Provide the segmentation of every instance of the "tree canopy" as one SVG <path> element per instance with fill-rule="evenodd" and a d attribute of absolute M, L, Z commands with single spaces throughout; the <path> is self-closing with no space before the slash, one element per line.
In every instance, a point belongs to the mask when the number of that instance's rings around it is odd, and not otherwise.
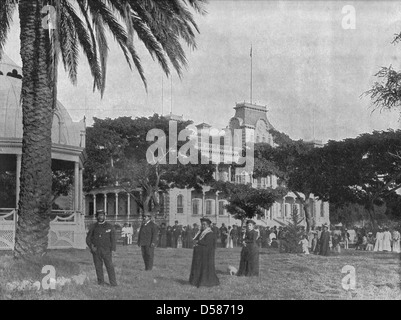
<path fill-rule="evenodd" d="M 113 186 L 117 184 L 129 191 L 136 201 L 143 210 L 158 210 L 158 194 L 165 192 L 172 187 L 201 189 L 203 184 L 211 184 L 214 180 L 213 175 L 216 167 L 212 164 L 183 164 L 179 161 L 171 161 L 178 153 L 179 149 L 188 141 L 175 141 L 172 145 L 168 145 L 169 131 L 169 120 L 165 117 L 155 114 L 149 117 L 140 117 L 133 119 L 129 117 L 121 117 L 114 119 L 101 119 L 95 118 L 94 126 L 87 129 L 87 148 L 88 160 L 85 167 L 84 183 L 86 191 L 103 186 Z M 156 154 L 157 158 L 165 160 L 167 164 L 161 164 L 161 161 L 151 164 L 147 158 L 147 151 L 154 142 L 146 140 L 148 132 L 156 128 L 162 130 L 166 136 L 166 148 L 163 154 Z M 176 121 L 178 132 L 185 129 L 192 121 Z"/>

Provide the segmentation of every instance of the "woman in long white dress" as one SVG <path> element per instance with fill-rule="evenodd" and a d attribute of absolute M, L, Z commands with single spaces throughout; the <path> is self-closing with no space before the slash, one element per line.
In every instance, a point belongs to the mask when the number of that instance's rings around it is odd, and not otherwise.
<path fill-rule="evenodd" d="M 379 251 L 379 252 L 383 251 L 383 241 L 384 233 L 383 233 L 381 228 L 380 227 L 376 234 L 376 240 L 375 244 L 374 249 L 375 252 Z"/>
<path fill-rule="evenodd" d="M 386 227 L 384 232 L 383 235 L 383 251 L 387 251 L 391 252 L 391 241 L 392 239 L 391 234 L 388 228 Z"/>
<path fill-rule="evenodd" d="M 233 243 L 232 234 L 233 230 L 230 225 L 228 228 L 227 237 L 226 249 L 227 248 L 233 248 Z"/>
<path fill-rule="evenodd" d="M 398 230 L 394 230 L 392 235 L 393 247 L 393 252 L 400 253 L 400 232 Z"/>

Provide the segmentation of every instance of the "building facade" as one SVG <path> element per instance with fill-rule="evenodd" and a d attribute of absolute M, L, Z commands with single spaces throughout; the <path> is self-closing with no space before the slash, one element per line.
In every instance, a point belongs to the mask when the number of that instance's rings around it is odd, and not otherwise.
<path fill-rule="evenodd" d="M 204 216 L 209 218 L 219 226 L 223 223 L 227 225 L 241 225 L 241 221 L 234 219 L 224 207 L 227 202 L 218 192 L 211 191 L 209 186 L 204 186 L 202 192 L 188 189 L 173 189 L 168 192 L 165 210 L 168 214 L 168 221 L 171 226 L 176 220 L 182 225 L 188 225 L 199 224 L 199 219 Z M 267 107 L 243 102 L 236 104 L 234 116 L 230 119 L 228 127 L 221 130 L 231 132 L 233 146 L 232 150 L 233 154 L 232 158 L 235 162 L 238 157 L 241 147 L 245 146 L 247 141 L 251 141 L 255 143 L 264 142 L 274 147 L 274 142 L 269 130 L 273 128 L 267 117 Z M 287 224 L 291 217 L 292 210 L 297 209 L 303 219 L 304 213 L 301 203 L 291 191 L 284 197 L 278 201 L 268 210 L 264 210 L 264 214 L 255 218 L 257 224 L 263 226 L 278 226 Z M 277 177 L 273 175 L 253 180 L 252 172 L 246 165 L 242 168 L 234 167 L 221 163 L 216 165 L 215 179 L 235 183 L 251 183 L 254 188 L 277 188 Z M 329 215 L 329 204 L 316 199 L 312 196 L 308 199 L 312 216 L 316 227 L 325 223 L 330 224 Z M 199 149 L 206 155 L 213 157 L 213 153 L 219 153 L 221 161 L 224 151 L 222 144 L 210 143 L 210 141 L 202 141 L 199 131 L 204 130 L 214 130 L 208 125 L 204 123 L 197 126 L 199 138 Z M 318 148 L 322 144 L 317 141 L 314 145 Z M 301 224 L 306 225 L 305 218 Z M 235 144 L 236 140 L 241 142 Z M 214 136 L 211 131 L 210 136 Z M 204 145 L 209 142 L 209 146 Z"/>

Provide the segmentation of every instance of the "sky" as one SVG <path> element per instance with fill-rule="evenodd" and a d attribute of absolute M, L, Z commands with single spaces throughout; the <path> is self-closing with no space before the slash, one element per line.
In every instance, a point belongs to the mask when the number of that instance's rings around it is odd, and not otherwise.
<path fill-rule="evenodd" d="M 233 108 L 237 102 L 250 101 L 251 64 L 250 49 L 252 45 L 252 102 L 267 106 L 269 122 L 278 130 L 284 132 L 294 139 L 339 140 L 375 130 L 400 129 L 399 112 L 372 112 L 370 98 L 360 96 L 371 87 L 375 80 L 374 74 L 383 66 L 391 65 L 396 69 L 400 69 L 401 45 L 390 44 L 395 34 L 401 32 L 401 3 L 394 1 L 280 1 L 210 0 L 206 7 L 208 13 L 203 16 L 195 14 L 195 19 L 201 32 L 197 36 L 197 50 L 186 49 L 188 66 L 180 80 L 175 72 L 170 79 L 165 76 L 157 62 L 153 61 L 142 44 L 137 44 L 148 83 L 147 93 L 137 72 L 129 69 L 123 55 L 111 38 L 106 90 L 102 100 L 98 92 L 93 93 L 91 76 L 85 60 L 81 57 L 77 86 L 72 85 L 64 72 L 60 70 L 58 94 L 59 100 L 67 109 L 75 122 L 85 117 L 89 126 L 94 116 L 100 118 L 126 116 L 148 116 L 156 112 L 166 114 L 170 111 L 196 123 L 205 122 L 217 128 L 225 128 L 234 113 Z M 20 65 L 18 16 L 16 14 L 5 52 Z M 343 20 L 347 13 L 341 11 L 346 4 L 355 7 L 355 29 L 343 29 Z"/>

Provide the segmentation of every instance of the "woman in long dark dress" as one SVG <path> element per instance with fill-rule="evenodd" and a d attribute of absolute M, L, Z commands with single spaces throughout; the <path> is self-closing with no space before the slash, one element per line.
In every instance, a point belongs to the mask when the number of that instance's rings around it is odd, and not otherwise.
<path fill-rule="evenodd" d="M 159 231 L 159 243 L 158 247 L 162 248 L 166 248 L 167 246 L 167 235 L 166 224 L 164 223 L 162 223 L 160 228 Z"/>
<path fill-rule="evenodd" d="M 254 228 L 255 222 L 249 219 L 246 224 L 247 224 L 247 228 L 243 242 L 243 247 L 241 251 L 241 256 L 239 268 L 237 275 L 240 276 L 259 276 L 259 247 L 257 243 L 258 236 L 258 232 Z"/>
<path fill-rule="evenodd" d="M 219 280 L 216 274 L 215 267 L 215 235 L 210 227 L 211 221 L 206 218 L 201 218 L 201 229 L 195 237 L 194 244 L 193 256 L 189 281 L 190 284 L 197 287 L 203 286 L 210 287 L 219 285 Z"/>

